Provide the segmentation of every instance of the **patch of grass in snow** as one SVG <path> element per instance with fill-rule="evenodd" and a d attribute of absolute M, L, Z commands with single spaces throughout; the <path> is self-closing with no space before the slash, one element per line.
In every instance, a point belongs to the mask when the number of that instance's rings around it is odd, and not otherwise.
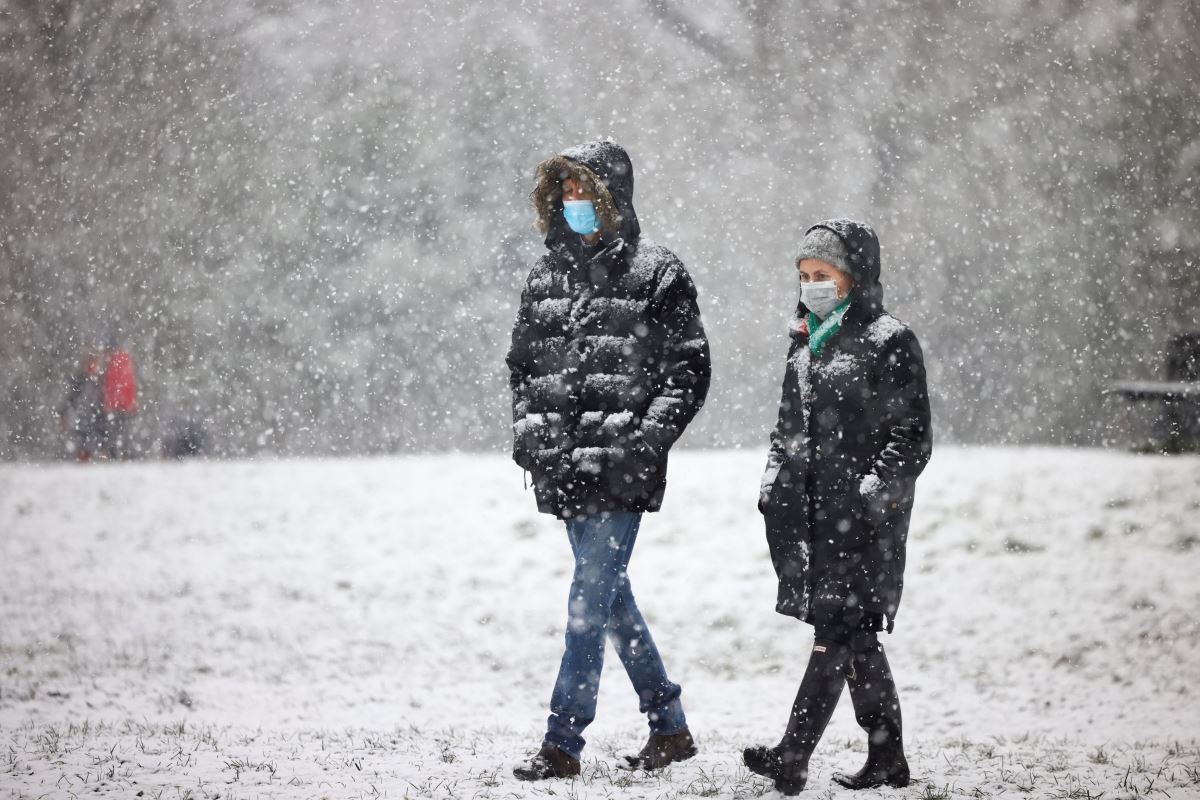
<path fill-rule="evenodd" d="M 1085 786 L 1069 775 L 1064 785 L 1056 787 L 1048 792 L 1047 796 L 1051 798 L 1059 798 L 1063 800 L 1099 800 L 1106 794 L 1104 790 L 1093 787 Z"/>
<path fill-rule="evenodd" d="M 932 784 L 926 784 L 918 797 L 922 800 L 949 800 L 952 790 L 949 783 L 942 787 L 938 787 Z"/>
<path fill-rule="evenodd" d="M 367 750 L 378 751 L 386 750 L 389 745 L 389 741 L 394 745 L 396 740 L 388 738 L 376 733 L 366 733 L 363 738 L 363 745 Z"/>
<path fill-rule="evenodd" d="M 494 788 L 501 785 L 501 768 L 498 767 L 490 771 L 481 771 L 478 777 L 479 784 L 486 788 Z"/>
<path fill-rule="evenodd" d="M 278 767 L 277 763 L 273 761 L 261 761 L 257 762 L 244 758 L 234 758 L 226 761 L 224 769 L 234 771 L 233 781 L 239 780 L 241 772 L 263 772 L 268 773 L 271 778 L 275 777 Z"/>
<path fill-rule="evenodd" d="M 35 754 L 41 756 L 48 758 L 52 758 L 58 756 L 62 751 L 63 735 L 57 726 L 49 725 L 34 739 L 36 748 Z"/>
<path fill-rule="evenodd" d="M 702 768 L 699 771 L 699 776 L 693 780 L 682 790 L 684 794 L 694 795 L 701 797 L 710 797 L 715 796 L 721 792 L 724 781 L 719 782 Z"/>

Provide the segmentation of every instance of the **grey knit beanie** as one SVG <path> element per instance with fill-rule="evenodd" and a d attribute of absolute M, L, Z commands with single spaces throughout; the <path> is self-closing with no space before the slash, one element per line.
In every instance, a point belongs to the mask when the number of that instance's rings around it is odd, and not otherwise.
<path fill-rule="evenodd" d="M 854 274 L 844 242 L 834 231 L 823 227 L 815 227 L 809 230 L 802 241 L 796 263 L 804 259 L 817 259 L 831 264 L 847 274 Z"/>

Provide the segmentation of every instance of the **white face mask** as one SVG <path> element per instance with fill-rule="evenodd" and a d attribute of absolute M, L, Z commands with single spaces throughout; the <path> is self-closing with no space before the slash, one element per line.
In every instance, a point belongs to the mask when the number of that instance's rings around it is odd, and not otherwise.
<path fill-rule="evenodd" d="M 843 298 L 839 298 L 836 281 L 805 282 L 801 284 L 801 300 L 806 307 L 819 318 L 823 320 L 838 306 Z"/>

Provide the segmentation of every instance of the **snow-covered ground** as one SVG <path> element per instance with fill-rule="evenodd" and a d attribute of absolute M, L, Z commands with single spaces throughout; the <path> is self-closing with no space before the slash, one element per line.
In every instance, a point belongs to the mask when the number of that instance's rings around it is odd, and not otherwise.
<path fill-rule="evenodd" d="M 368 460 L 0 467 L 0 788 L 3 796 L 284 797 L 747 797 L 773 791 L 739 765 L 741 747 L 778 738 L 807 656 L 812 629 L 773 613 L 774 582 L 755 502 L 763 452 L 683 452 L 672 458 L 666 508 L 643 524 L 631 571 L 633 585 L 683 697 L 702 755 L 656 776 L 616 771 L 616 755 L 639 747 L 646 731 L 625 677 L 611 652 L 581 781 L 528 785 L 513 780 L 509 768 L 537 747 L 559 655 L 571 560 L 559 523 L 536 512 L 518 469 L 499 456 L 441 456 Z M 1048 449 L 940 449 L 918 487 L 905 598 L 895 634 L 885 639 L 900 688 L 915 784 L 879 795 L 919 797 L 1200 797 L 1200 458 Z M 813 762 L 810 797 L 851 796 L 828 779 L 832 770 L 858 767 L 865 743 L 845 696 Z"/>

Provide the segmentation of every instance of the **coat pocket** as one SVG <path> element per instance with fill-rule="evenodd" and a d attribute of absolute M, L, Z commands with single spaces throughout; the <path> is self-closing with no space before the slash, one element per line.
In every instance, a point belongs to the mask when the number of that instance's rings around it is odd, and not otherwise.
<path fill-rule="evenodd" d="M 876 526 L 868 516 L 863 506 L 863 498 L 854 482 L 847 482 L 831 490 L 827 488 L 819 494 L 814 511 L 815 537 L 819 551 L 837 552 L 856 549 L 868 543 L 875 537 Z"/>
<path fill-rule="evenodd" d="M 758 510 L 762 513 L 766 513 L 771 501 L 771 497 L 781 469 L 782 465 L 770 461 L 760 480 L 760 490 L 758 502 Z"/>
<path fill-rule="evenodd" d="M 868 473 L 861 478 L 858 484 L 859 501 L 862 516 L 876 527 L 882 526 L 890 518 L 908 511 L 912 508 L 914 481 L 901 481 L 899 486 L 888 486 L 874 473 Z"/>
<path fill-rule="evenodd" d="M 653 493 L 656 487 L 660 485 L 661 473 L 664 468 L 659 458 L 650 447 L 635 436 L 626 445 L 613 449 L 617 453 L 621 453 L 620 457 L 613 460 L 611 468 L 607 471 L 609 488 L 615 497 L 631 500 L 643 499 Z"/>
<path fill-rule="evenodd" d="M 530 471 L 534 471 L 539 461 L 544 460 L 546 451 L 560 451 L 566 442 L 563 418 L 559 412 L 533 412 L 514 422 L 513 427 L 514 440 L 513 447 L 513 457 L 517 464 Z"/>

